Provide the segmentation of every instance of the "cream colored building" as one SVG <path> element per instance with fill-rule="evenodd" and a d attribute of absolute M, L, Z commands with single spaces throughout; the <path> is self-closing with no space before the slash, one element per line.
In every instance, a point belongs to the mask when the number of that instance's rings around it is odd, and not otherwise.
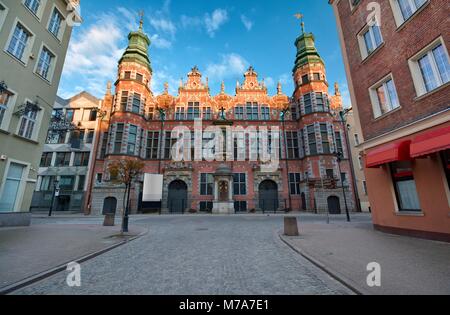
<path fill-rule="evenodd" d="M 361 206 L 361 210 L 364 212 L 370 212 L 370 205 L 368 196 L 366 180 L 365 179 L 363 158 L 362 157 L 362 150 L 359 146 L 363 143 L 363 138 L 361 130 L 360 124 L 355 121 L 354 113 L 352 109 L 347 115 L 347 122 L 349 141 L 351 152 L 353 159 L 353 167 L 355 175 L 355 181 L 357 186 L 359 198 Z"/>
<path fill-rule="evenodd" d="M 37 178 L 39 165 L 53 107 L 73 27 L 74 18 L 78 19 L 78 11 L 73 9 L 68 0 L 0 0 L 0 166 L 0 226 L 17 225 L 28 225 L 30 220 L 30 205 Z"/>

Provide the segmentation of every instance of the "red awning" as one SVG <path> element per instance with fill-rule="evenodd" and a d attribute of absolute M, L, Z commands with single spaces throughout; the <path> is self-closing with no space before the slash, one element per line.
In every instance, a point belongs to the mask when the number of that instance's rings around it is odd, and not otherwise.
<path fill-rule="evenodd" d="M 445 150 L 450 149 L 450 126 L 428 132 L 418 136 L 412 141 L 411 148 L 411 156 L 415 158 L 428 155 L 434 153 Z"/>
<path fill-rule="evenodd" d="M 405 141 L 399 141 L 392 143 L 390 143 L 372 150 L 368 151 L 366 158 L 366 168 L 375 168 L 388 163 L 399 161 L 405 161 L 411 159 L 410 154 L 410 139 Z"/>

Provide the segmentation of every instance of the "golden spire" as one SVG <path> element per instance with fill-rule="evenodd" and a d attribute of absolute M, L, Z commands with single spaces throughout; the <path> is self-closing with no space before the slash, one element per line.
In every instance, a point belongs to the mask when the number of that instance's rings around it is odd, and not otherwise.
<path fill-rule="evenodd" d="M 296 18 L 301 21 L 301 28 L 303 35 L 305 32 L 305 24 L 303 20 L 304 16 L 303 14 L 299 13 L 298 13 L 294 15 L 295 17 Z"/>
<path fill-rule="evenodd" d="M 141 30 L 143 30 L 143 26 L 144 20 L 143 22 L 144 16 L 144 12 L 142 9 L 139 13 L 140 21 L 140 23 L 139 30 L 143 31 Z"/>

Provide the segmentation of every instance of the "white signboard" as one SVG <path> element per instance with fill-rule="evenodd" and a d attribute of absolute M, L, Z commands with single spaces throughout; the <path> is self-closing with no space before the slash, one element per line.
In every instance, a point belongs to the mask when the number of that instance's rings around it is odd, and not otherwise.
<path fill-rule="evenodd" d="M 162 200 L 163 184 L 163 175 L 157 174 L 146 174 L 144 175 L 143 198 L 142 202 L 159 202 Z"/>

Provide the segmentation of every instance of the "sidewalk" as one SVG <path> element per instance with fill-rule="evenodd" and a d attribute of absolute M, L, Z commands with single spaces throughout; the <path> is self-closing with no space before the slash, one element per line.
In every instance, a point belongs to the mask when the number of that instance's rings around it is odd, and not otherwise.
<path fill-rule="evenodd" d="M 311 224 L 299 222 L 300 237 L 289 237 L 281 236 L 283 240 L 294 249 L 308 258 L 339 279 L 356 289 L 363 294 L 392 294 L 396 295 L 431 294 L 450 294 L 450 244 L 426 240 L 386 234 L 373 230 L 370 224 L 362 223 L 353 223 Z M 365 280 L 370 273 L 365 269 L 370 262 L 378 262 L 381 266 L 381 288 L 369 288 Z"/>
<path fill-rule="evenodd" d="M 120 226 L 110 227 L 104 227 L 100 224 L 85 225 L 77 224 L 57 224 L 53 225 L 35 225 L 23 228 L 0 228 L 0 291 L 7 287 L 55 268 L 87 256 L 120 244 L 146 231 L 145 229 L 133 226 L 129 234 L 120 237 Z"/>

